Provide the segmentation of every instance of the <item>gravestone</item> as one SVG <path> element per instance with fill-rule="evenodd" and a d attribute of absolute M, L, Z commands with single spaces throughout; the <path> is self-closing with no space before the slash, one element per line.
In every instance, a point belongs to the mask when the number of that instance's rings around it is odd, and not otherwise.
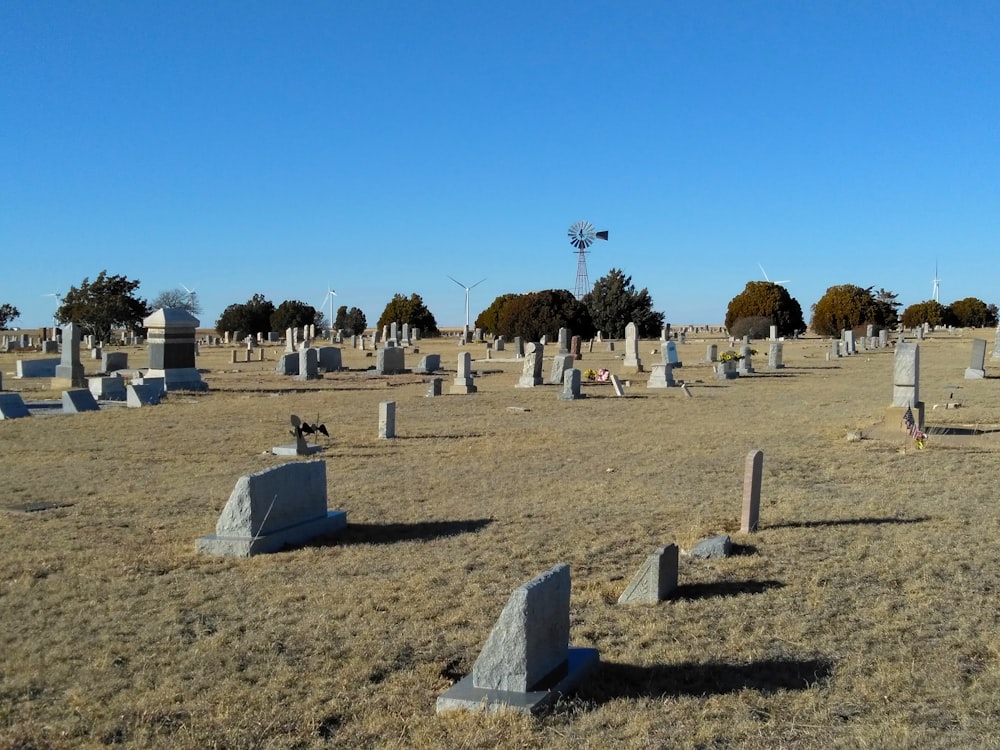
<path fill-rule="evenodd" d="M 572 336 L 570 340 L 570 354 L 572 354 L 575 360 L 581 359 L 581 338 L 578 336 Z"/>
<path fill-rule="evenodd" d="M 888 344 L 888 333 L 886 329 L 881 329 L 878 334 L 879 348 L 885 348 Z"/>
<path fill-rule="evenodd" d="M 920 402 L 919 385 L 919 345 L 914 343 L 902 343 L 895 348 L 893 366 L 893 391 L 891 404 L 887 411 L 887 424 L 901 423 L 906 409 L 911 407 L 916 425 L 922 429 L 924 422 L 924 404 Z"/>
<path fill-rule="evenodd" d="M 676 386 L 672 373 L 673 366 L 668 363 L 662 363 L 653 366 L 649 380 L 647 382 L 647 388 L 667 388 Z"/>
<path fill-rule="evenodd" d="M 442 395 L 442 385 L 443 379 L 438 377 L 428 380 L 428 388 L 425 395 L 428 397 L 437 397 Z"/>
<path fill-rule="evenodd" d="M 573 356 L 567 352 L 565 353 L 557 353 L 552 360 L 550 374 L 548 383 L 555 385 L 562 384 L 563 380 L 563 373 L 572 367 L 573 363 Z"/>
<path fill-rule="evenodd" d="M 44 354 L 57 354 L 59 351 L 59 345 L 57 341 L 53 340 L 45 340 L 41 342 L 41 352 Z"/>
<path fill-rule="evenodd" d="M 295 377 L 299 380 L 311 380 L 320 378 L 318 363 L 318 356 L 317 349 L 312 347 L 308 347 L 298 351 L 299 360 L 298 369 L 298 373 Z"/>
<path fill-rule="evenodd" d="M 111 373 L 120 370 L 128 369 L 128 352 L 103 352 L 101 368 L 104 373 Z"/>
<path fill-rule="evenodd" d="M 564 354 L 569 353 L 570 335 L 569 328 L 561 327 L 558 332 L 558 343 L 559 347 L 558 354 Z"/>
<path fill-rule="evenodd" d="M 161 308 L 144 319 L 143 325 L 148 331 L 147 345 L 149 361 L 148 377 L 164 377 L 166 391 L 177 390 L 203 391 L 208 389 L 197 370 L 195 361 L 196 331 L 200 321 L 185 310 L 173 308 Z"/>
<path fill-rule="evenodd" d="M 515 590 L 503 609 L 473 666 L 472 673 L 437 698 L 437 713 L 457 709 L 492 712 L 512 710 L 530 714 L 570 691 L 599 664 L 599 655 L 596 649 L 569 648 L 571 579 L 569 566 L 561 563 Z"/>
<path fill-rule="evenodd" d="M 525 355 L 525 350 L 523 338 L 518 336 L 514 340 L 514 351 L 516 359 L 522 359 Z"/>
<path fill-rule="evenodd" d="M 49 358 L 48 359 L 17 360 L 15 372 L 18 379 L 24 378 L 43 377 L 52 378 L 56 377 L 57 368 L 60 367 L 60 359 Z"/>
<path fill-rule="evenodd" d="M 741 533 L 751 533 L 757 531 L 759 520 L 760 494 L 762 479 L 763 452 L 759 450 L 753 450 L 746 456 L 741 521 Z"/>
<path fill-rule="evenodd" d="M 918 341 L 923 341 L 925 337 L 925 333 L 923 327 L 918 327 L 916 331 L 916 337 Z"/>
<path fill-rule="evenodd" d="M 246 557 L 276 551 L 288 545 L 296 545 L 318 536 L 330 535 L 345 528 L 347 521 L 345 511 L 328 511 L 326 465 L 322 460 L 289 462 L 239 478 L 216 524 L 216 533 L 196 540 L 196 550 L 203 553 L 231 557 Z"/>
<path fill-rule="evenodd" d="M 19 393 L 0 393 L 0 420 L 7 419 L 16 419 L 30 416 L 30 413 L 22 397 Z"/>
<path fill-rule="evenodd" d="M 125 379 L 118 377 L 92 377 L 88 379 L 88 386 L 91 393 L 95 399 L 115 401 L 126 401 L 126 390 Z"/>
<path fill-rule="evenodd" d="M 63 327 L 61 361 L 54 371 L 57 383 L 53 383 L 54 388 L 67 383 L 73 388 L 86 386 L 84 371 L 80 358 L 80 330 L 78 326 L 72 323 L 68 323 Z"/>
<path fill-rule="evenodd" d="M 318 362 L 319 368 L 324 372 L 336 372 L 342 370 L 342 363 L 341 350 L 337 347 L 327 346 L 317 348 L 318 356 Z"/>
<path fill-rule="evenodd" d="M 740 375 L 755 373 L 752 364 L 752 351 L 750 345 L 741 345 L 741 359 L 738 360 L 737 366 L 737 370 Z"/>
<path fill-rule="evenodd" d="M 543 347 L 540 343 L 532 342 L 528 345 L 522 368 L 522 373 L 516 387 L 523 388 L 534 387 L 542 384 Z"/>
<path fill-rule="evenodd" d="M 769 341 L 776 341 L 778 337 L 778 330 L 776 325 L 771 325 L 769 329 Z"/>
<path fill-rule="evenodd" d="M 780 369 L 784 368 L 783 359 L 783 343 L 779 341 L 772 341 L 769 344 L 768 362 L 767 367 L 770 369 Z"/>
<path fill-rule="evenodd" d="M 392 322 L 390 326 L 390 330 L 388 338 L 392 339 L 394 341 L 398 341 L 399 337 L 398 335 L 399 331 L 398 322 Z"/>
<path fill-rule="evenodd" d="M 846 353 L 848 355 L 856 355 L 857 353 L 856 338 L 853 330 L 848 329 L 844 331 L 844 341 Z"/>
<path fill-rule="evenodd" d="M 408 347 L 411 345 L 409 325 L 408 323 L 402 323 L 401 334 L 402 337 L 400 343 L 404 347 Z"/>
<path fill-rule="evenodd" d="M 608 341 L 606 344 L 606 351 L 609 353 L 613 353 L 615 350 L 615 343 L 612 341 Z"/>
<path fill-rule="evenodd" d="M 995 336 L 994 348 L 992 353 L 991 360 L 1000 360 L 1000 326 L 999 324 Z"/>
<path fill-rule="evenodd" d="M 89 389 L 74 389 L 63 391 L 61 399 L 62 401 L 62 411 L 69 414 L 90 411 L 98 411 L 99 407 L 92 394 Z"/>
<path fill-rule="evenodd" d="M 977 338 L 972 340 L 972 344 L 971 359 L 969 367 L 965 370 L 965 379 L 969 380 L 985 378 L 985 356 L 987 343 L 986 340 Z"/>
<path fill-rule="evenodd" d="M 832 359 L 840 358 L 841 354 L 841 340 L 833 340 L 831 344 L 831 350 L 828 356 Z"/>
<path fill-rule="evenodd" d="M 618 604 L 637 603 L 657 603 L 665 599 L 678 587 L 678 565 L 679 551 L 676 544 L 670 544 L 661 547 L 648 557 L 618 600 Z"/>
<path fill-rule="evenodd" d="M 623 366 L 628 372 L 642 372 L 642 363 L 639 356 L 638 347 L 639 342 L 637 326 L 633 322 L 629 322 L 626 326 L 625 354 Z"/>
<path fill-rule="evenodd" d="M 564 371 L 563 389 L 558 396 L 559 400 L 575 400 L 585 398 L 581 391 L 581 371 L 576 368 L 570 368 Z"/>
<path fill-rule="evenodd" d="M 497 336 L 493 343 L 493 347 L 494 351 L 499 352 L 504 351 L 505 347 L 505 340 L 503 336 Z"/>
<path fill-rule="evenodd" d="M 375 374 L 382 375 L 400 374 L 405 372 L 405 356 L 404 349 L 400 347 L 391 346 L 387 346 L 379 349 L 376 354 L 376 359 Z"/>
<path fill-rule="evenodd" d="M 137 408 L 159 404 L 162 394 L 162 387 L 158 385 L 146 384 L 130 384 L 126 386 L 126 405 L 130 408 Z"/>
<path fill-rule="evenodd" d="M 678 368 L 682 367 L 682 362 L 679 360 L 677 350 L 677 345 L 675 341 L 668 341 L 665 345 L 663 355 L 663 363 L 672 365 L 673 368 Z"/>
<path fill-rule="evenodd" d="M 620 380 L 615 374 L 611 374 L 610 378 L 615 394 L 620 397 L 624 397 L 625 395 L 624 389 Z"/>
<path fill-rule="evenodd" d="M 436 354 L 429 354 L 423 356 L 415 369 L 415 372 L 421 374 L 431 374 L 441 369 L 440 359 L 440 355 Z"/>
<path fill-rule="evenodd" d="M 474 384 L 471 372 L 471 356 L 469 352 L 459 352 L 458 359 L 457 373 L 448 393 L 455 395 L 460 395 L 476 393 L 477 388 Z"/>
<path fill-rule="evenodd" d="M 874 335 L 874 325 L 870 324 L 866 326 L 866 335 L 865 333 L 866 338 L 872 338 Z"/>
<path fill-rule="evenodd" d="M 282 375 L 298 375 L 299 371 L 299 365 L 300 357 L 299 353 L 286 351 L 278 356 L 275 372 Z"/>
<path fill-rule="evenodd" d="M 708 344 L 706 352 L 705 363 L 715 363 L 718 358 L 718 346 L 715 344 Z"/>
<path fill-rule="evenodd" d="M 396 405 L 394 401 L 389 401 L 379 403 L 379 439 L 391 439 L 396 437 L 395 427 Z"/>

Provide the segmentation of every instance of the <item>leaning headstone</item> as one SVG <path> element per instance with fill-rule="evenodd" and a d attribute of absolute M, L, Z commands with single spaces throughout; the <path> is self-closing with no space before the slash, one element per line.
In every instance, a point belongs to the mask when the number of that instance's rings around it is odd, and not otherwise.
<path fill-rule="evenodd" d="M 90 390 L 86 389 L 73 389 L 62 392 L 62 409 L 63 413 L 74 413 L 90 411 L 98 411 L 99 407 Z"/>
<path fill-rule="evenodd" d="M 298 373 L 295 377 L 299 380 L 313 380 L 319 378 L 318 356 L 317 349 L 312 347 L 308 347 L 301 350 L 298 354 L 299 358 Z"/>
<path fill-rule="evenodd" d="M 392 401 L 379 403 L 379 439 L 391 439 L 396 437 L 395 426 L 396 404 Z"/>
<path fill-rule="evenodd" d="M 635 603 L 656 603 L 665 599 L 678 587 L 678 548 L 676 544 L 670 544 L 661 547 L 648 557 L 618 600 L 618 604 Z"/>
<path fill-rule="evenodd" d="M 149 369 L 147 373 L 150 377 L 164 377 L 167 391 L 176 390 L 204 391 L 208 388 L 197 369 L 195 360 L 196 330 L 200 321 L 184 309 L 161 308 L 145 318 L 142 325 L 148 329 L 147 345 L 149 360 Z"/>
<path fill-rule="evenodd" d="M 751 533 L 757 531 L 759 520 L 760 496 L 762 478 L 763 451 L 753 450 L 746 456 L 741 521 L 741 533 Z"/>
<path fill-rule="evenodd" d="M 90 377 L 88 380 L 88 386 L 91 393 L 95 399 L 101 400 L 122 401 L 126 401 L 126 388 L 125 379 L 118 377 Z"/>
<path fill-rule="evenodd" d="M 400 374 L 405 372 L 405 350 L 401 347 L 387 346 L 379 349 L 376 354 L 376 359 L 375 374 L 382 375 Z"/>
<path fill-rule="evenodd" d="M 585 397 L 581 392 L 581 371 L 576 368 L 570 368 L 564 371 L 563 389 L 558 396 L 559 400 L 576 400 Z"/>
<path fill-rule="evenodd" d="M 624 397 L 625 395 L 624 389 L 620 380 L 615 374 L 611 374 L 610 378 L 615 394 L 620 397 Z"/>
<path fill-rule="evenodd" d="M 560 564 L 515 590 L 502 611 L 473 666 L 472 673 L 437 698 L 437 713 L 457 709 L 492 712 L 512 710 L 530 714 L 570 691 L 600 663 L 596 649 L 569 648 L 571 582 L 569 565 Z"/>
<path fill-rule="evenodd" d="M 783 342 L 772 340 L 769 344 L 768 362 L 766 366 L 770 369 L 780 369 L 784 368 L 783 359 Z"/>
<path fill-rule="evenodd" d="M 522 368 L 522 373 L 519 381 L 515 386 L 521 388 L 534 387 L 542 384 L 543 347 L 540 343 L 532 342 L 528 345 Z"/>
<path fill-rule="evenodd" d="M 342 368 L 342 363 L 341 350 L 337 347 L 327 346 L 317 348 L 318 362 L 319 369 L 326 373 L 340 371 Z"/>
<path fill-rule="evenodd" d="M 647 382 L 647 388 L 667 388 L 676 386 L 672 373 L 673 365 L 667 363 L 654 365 L 649 379 Z"/>
<path fill-rule="evenodd" d="M 137 408 L 159 404 L 162 393 L 162 388 L 156 385 L 140 384 L 131 384 L 126 386 L 126 405 L 130 408 Z"/>
<path fill-rule="evenodd" d="M 987 343 L 986 340 L 977 338 L 972 340 L 972 344 L 971 359 L 969 367 L 965 370 L 965 379 L 969 380 L 976 379 L 982 379 L 986 377 L 985 368 L 985 356 Z"/>
<path fill-rule="evenodd" d="M 330 535 L 343 529 L 347 523 L 346 512 L 327 510 L 327 481 L 325 460 L 291 461 L 253 474 L 240 477 L 218 519 L 215 534 L 199 538 L 196 543 L 197 552 L 230 557 L 246 557 L 276 551 L 288 545 L 296 545 L 318 536 Z"/>
<path fill-rule="evenodd" d="M 914 343 L 903 343 L 896 346 L 893 365 L 893 388 L 892 401 L 887 413 L 887 424 L 901 423 L 906 409 L 911 408 L 915 423 L 918 427 L 923 427 L 924 405 L 920 402 L 919 385 L 919 345 Z"/>
<path fill-rule="evenodd" d="M 436 354 L 429 354 L 423 356 L 414 371 L 419 374 L 430 374 L 441 369 L 440 355 Z"/>
<path fill-rule="evenodd" d="M 552 360 L 550 374 L 548 383 L 555 385 L 562 384 L 563 380 L 563 373 L 572 367 L 573 363 L 573 356 L 567 352 L 565 353 L 557 353 Z"/>
<path fill-rule="evenodd" d="M 449 390 L 449 394 L 456 394 L 460 395 L 476 393 L 477 388 L 474 384 L 473 378 L 471 374 L 471 355 L 468 351 L 459 352 L 458 359 L 458 363 L 456 376 Z"/>
<path fill-rule="evenodd" d="M 633 322 L 629 322 L 626 326 L 625 354 L 623 366 L 627 371 L 634 372 L 642 372 L 642 364 L 638 350 L 638 331 L 637 327 Z"/>
<path fill-rule="evenodd" d="M 21 418 L 30 416 L 30 413 L 22 397 L 19 393 L 0 393 L 0 420 Z"/>
<path fill-rule="evenodd" d="M 59 385 L 68 384 L 72 387 L 85 387 L 86 385 L 83 366 L 80 359 L 80 329 L 75 323 L 67 323 L 63 329 L 63 343 L 60 363 L 56 368 L 54 377 L 60 381 Z"/>

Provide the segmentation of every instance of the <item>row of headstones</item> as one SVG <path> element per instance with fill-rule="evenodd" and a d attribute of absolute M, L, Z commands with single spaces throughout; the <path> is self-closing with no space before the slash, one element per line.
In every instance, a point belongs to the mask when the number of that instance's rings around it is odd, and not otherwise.
<path fill-rule="evenodd" d="M 134 382 L 126 384 L 121 378 L 102 378 L 98 380 L 118 381 L 121 389 L 120 398 L 117 391 L 111 390 L 101 394 L 105 400 L 124 400 L 127 407 L 134 408 L 158 404 L 165 395 L 162 379 L 149 378 L 144 382 Z M 63 413 L 72 414 L 101 410 L 91 382 L 91 388 L 70 389 L 62 392 L 61 400 Z M 31 416 L 29 408 L 19 393 L 0 393 L 0 420 L 21 418 Z"/>

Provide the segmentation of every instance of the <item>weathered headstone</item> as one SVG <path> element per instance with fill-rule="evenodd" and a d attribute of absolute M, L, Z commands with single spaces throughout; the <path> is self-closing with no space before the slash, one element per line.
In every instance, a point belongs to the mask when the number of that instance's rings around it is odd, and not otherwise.
<path fill-rule="evenodd" d="M 103 400 L 122 401 L 126 401 L 126 390 L 125 379 L 118 377 L 90 377 L 88 380 L 88 386 L 91 393 L 95 399 Z"/>
<path fill-rule="evenodd" d="M 769 329 L 769 341 L 776 341 L 778 337 L 778 329 L 776 325 L 771 325 Z"/>
<path fill-rule="evenodd" d="M 56 368 L 54 377 L 63 384 L 68 384 L 73 388 L 86 386 L 84 371 L 80 358 L 80 329 L 75 323 L 68 323 L 63 327 L 62 341 L 63 341 L 60 364 Z"/>
<path fill-rule="evenodd" d="M 668 363 L 654 365 L 649 379 L 647 382 L 647 388 L 667 388 L 676 386 L 672 373 L 673 365 Z"/>
<path fill-rule="evenodd" d="M 98 411 L 99 407 L 97 403 L 89 389 L 74 389 L 63 391 L 61 399 L 63 413 L 75 413 L 89 411 Z"/>
<path fill-rule="evenodd" d="M 914 416 L 914 421 L 919 427 L 923 427 L 924 405 L 920 402 L 919 385 L 919 345 L 914 343 L 902 343 L 897 346 L 894 353 L 893 372 L 893 388 L 892 401 L 887 413 L 887 423 L 901 423 L 906 409 L 910 408 Z"/>
<path fill-rule="evenodd" d="M 410 336 L 410 328 L 408 323 L 402 323 L 401 334 L 402 337 L 400 343 L 404 347 L 408 347 L 411 345 Z"/>
<path fill-rule="evenodd" d="M 286 351 L 279 355 L 276 363 L 275 372 L 282 375 L 299 375 L 299 365 L 300 357 L 299 353 Z"/>
<path fill-rule="evenodd" d="M 752 364 L 752 348 L 748 345 L 741 345 L 741 357 L 738 361 L 737 366 L 737 370 L 740 375 L 755 373 Z"/>
<path fill-rule="evenodd" d="M 204 391 L 208 388 L 197 371 L 195 358 L 196 330 L 200 321 L 184 309 L 161 308 L 144 319 L 143 325 L 148 331 L 147 345 L 149 361 L 149 369 L 147 373 L 150 377 L 163 377 L 167 391 L 176 390 Z"/>
<path fill-rule="evenodd" d="M 550 374 L 548 383 L 555 385 L 562 384 L 563 380 L 563 373 L 572 367 L 573 363 L 573 356 L 567 352 L 565 353 L 557 353 L 552 360 Z"/>
<path fill-rule="evenodd" d="M 731 554 L 732 548 L 731 538 L 727 535 L 719 535 L 702 541 L 698 543 L 690 550 L 689 555 L 691 558 L 702 559 L 727 557 Z"/>
<path fill-rule="evenodd" d="M 642 363 L 639 356 L 638 347 L 639 342 L 638 335 L 638 328 L 633 322 L 629 322 L 626 326 L 625 354 L 623 366 L 627 371 L 634 372 L 642 372 Z"/>
<path fill-rule="evenodd" d="M 162 387 L 157 385 L 147 384 L 130 384 L 126 386 L 126 405 L 130 408 L 137 408 L 159 404 L 162 394 Z"/>
<path fill-rule="evenodd" d="M 972 340 L 972 348 L 970 365 L 965 371 L 964 377 L 968 380 L 985 378 L 985 356 L 987 343 L 986 340 L 977 338 Z"/>
<path fill-rule="evenodd" d="M 471 353 L 464 351 L 458 353 L 457 371 L 456 376 L 449 390 L 449 394 L 457 394 L 462 395 L 476 393 L 477 388 L 474 384 L 473 378 L 471 372 Z"/>
<path fill-rule="evenodd" d="M 22 397 L 19 393 L 0 393 L 0 420 L 7 419 L 16 419 L 30 416 L 30 413 Z"/>
<path fill-rule="evenodd" d="M 783 359 L 783 342 L 772 340 L 769 344 L 768 362 L 767 365 L 769 369 L 780 369 L 784 368 Z"/>
<path fill-rule="evenodd" d="M 569 328 L 561 327 L 558 332 L 558 344 L 559 348 L 558 353 L 563 354 L 569 353 L 570 335 Z"/>
<path fill-rule="evenodd" d="M 330 346 L 324 346 L 317 349 L 319 369 L 326 373 L 340 371 L 342 368 L 342 362 L 341 351 L 338 347 Z"/>
<path fill-rule="evenodd" d="M 888 343 L 888 331 L 885 329 L 881 329 L 878 335 L 879 347 L 883 348 L 887 347 Z"/>
<path fill-rule="evenodd" d="M 375 370 L 376 374 L 381 375 L 401 374 L 405 372 L 405 350 L 401 347 L 388 346 L 378 349 L 376 355 L 376 363 Z"/>
<path fill-rule="evenodd" d="M 746 456 L 741 521 L 741 533 L 751 533 L 757 531 L 759 520 L 760 496 L 762 478 L 763 451 L 753 450 Z"/>
<path fill-rule="evenodd" d="M 442 395 L 442 385 L 443 379 L 439 377 L 429 379 L 428 384 L 428 388 L 425 395 L 428 397 L 436 397 Z"/>
<path fill-rule="evenodd" d="M 572 354 L 575 360 L 579 360 L 581 357 L 581 340 L 580 336 L 572 336 L 570 339 L 570 354 Z"/>
<path fill-rule="evenodd" d="M 525 352 L 524 343 L 522 337 L 515 337 L 514 342 L 514 346 L 515 358 L 520 359 L 525 356 Z"/>
<path fill-rule="evenodd" d="M 667 341 L 664 347 L 663 356 L 663 363 L 672 365 L 673 368 L 678 368 L 682 367 L 682 362 L 678 359 L 677 345 L 675 341 Z"/>
<path fill-rule="evenodd" d="M 575 400 L 585 398 L 581 391 L 581 371 L 576 368 L 569 368 L 564 371 L 563 389 L 558 396 L 559 400 Z"/>
<path fill-rule="evenodd" d="M 528 345 L 522 368 L 522 373 L 519 381 L 516 386 L 521 388 L 534 387 L 542 384 L 543 347 L 540 343 L 532 342 Z"/>
<path fill-rule="evenodd" d="M 676 544 L 670 544 L 661 547 L 648 557 L 618 600 L 618 604 L 635 603 L 656 603 L 665 599 L 678 586 L 678 565 L 679 551 Z"/>
<path fill-rule="evenodd" d="M 314 537 L 332 534 L 343 529 L 347 523 L 346 512 L 327 510 L 326 462 L 320 460 L 288 462 L 253 474 L 240 477 L 218 519 L 215 534 L 198 539 L 195 546 L 198 552 L 222 556 L 245 557 L 276 551 L 287 545 L 300 544 Z"/>
<path fill-rule="evenodd" d="M 394 401 L 389 401 L 379 403 L 379 439 L 391 439 L 396 437 L 395 428 L 396 405 Z"/>
<path fill-rule="evenodd" d="M 718 358 L 718 344 L 708 344 L 706 352 L 705 363 L 715 363 Z"/>
<path fill-rule="evenodd" d="M 505 340 L 502 335 L 498 336 L 494 339 L 493 346 L 494 351 L 499 352 L 504 351 L 505 347 Z"/>
<path fill-rule="evenodd" d="M 320 378 L 318 363 L 318 356 L 317 349 L 312 347 L 301 349 L 298 353 L 299 358 L 298 373 L 295 377 L 299 380 L 312 380 Z"/>
<path fill-rule="evenodd" d="M 415 369 L 415 372 L 421 374 L 431 374 L 441 369 L 440 355 L 436 354 L 429 354 L 423 356 Z"/>
<path fill-rule="evenodd" d="M 600 662 L 596 649 L 569 648 L 571 580 L 569 566 L 561 563 L 515 590 L 501 613 L 473 667 L 472 673 L 440 696 L 437 701 L 437 713 L 457 709 L 493 712 L 505 709 L 531 713 L 571 690 Z"/>
<path fill-rule="evenodd" d="M 615 374 L 611 374 L 610 378 L 615 394 L 620 397 L 624 397 L 625 395 L 624 389 L 620 380 Z"/>

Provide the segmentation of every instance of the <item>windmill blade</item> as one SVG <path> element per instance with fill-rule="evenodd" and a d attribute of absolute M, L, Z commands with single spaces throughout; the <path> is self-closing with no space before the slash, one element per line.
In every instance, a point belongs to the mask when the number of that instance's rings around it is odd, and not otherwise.
<path fill-rule="evenodd" d="M 604 230 L 596 233 L 596 238 L 598 239 L 607 241 L 609 237 L 609 230 Z"/>
<path fill-rule="evenodd" d="M 470 290 L 475 287 L 482 283 L 486 280 L 486 277 L 485 277 L 469 287 Z"/>
<path fill-rule="evenodd" d="M 448 278 L 458 285 L 464 289 L 468 290 L 472 287 L 468 287 L 453 277 L 449 276 L 451 275 L 446 275 L 447 277 Z"/>
<path fill-rule="evenodd" d="M 765 280 L 766 281 L 770 282 L 770 280 L 767 274 L 762 265 L 758 262 L 758 266 L 764 276 Z"/>

